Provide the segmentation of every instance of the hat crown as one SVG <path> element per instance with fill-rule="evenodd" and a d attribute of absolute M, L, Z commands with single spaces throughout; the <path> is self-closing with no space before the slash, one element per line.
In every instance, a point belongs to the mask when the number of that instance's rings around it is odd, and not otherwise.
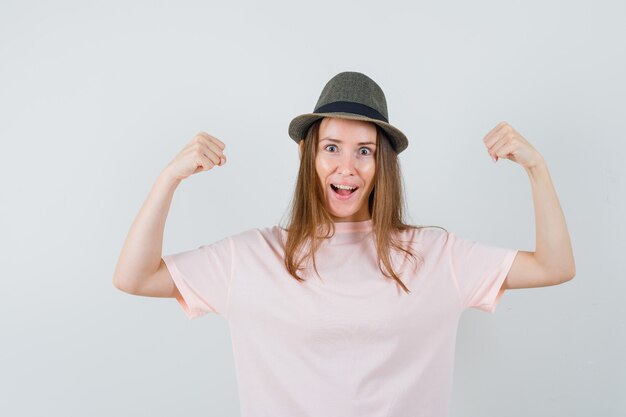
<path fill-rule="evenodd" d="M 382 115 L 388 120 L 388 115 L 386 99 L 383 91 L 377 83 L 365 74 L 358 72 L 350 71 L 346 71 L 338 74 L 329 80 L 323 89 L 317 102 L 314 111 L 315 112 L 323 106 L 336 102 L 352 102 L 367 106 L 375 110 Z"/>
<path fill-rule="evenodd" d="M 297 143 L 305 139 L 310 128 L 317 120 L 327 117 L 333 117 L 354 120 L 360 120 L 374 123 L 383 130 L 394 149 L 398 154 L 408 147 L 408 140 L 405 134 L 396 127 L 389 123 L 387 104 L 384 92 L 377 83 L 363 73 L 352 71 L 346 71 L 337 74 L 329 80 L 323 88 L 315 107 L 312 113 L 302 114 L 292 119 L 288 128 L 289 136 Z"/>

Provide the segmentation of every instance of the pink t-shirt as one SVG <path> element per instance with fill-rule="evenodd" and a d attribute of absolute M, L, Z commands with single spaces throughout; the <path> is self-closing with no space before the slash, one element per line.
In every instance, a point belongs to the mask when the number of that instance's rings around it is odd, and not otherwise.
<path fill-rule="evenodd" d="M 383 276 L 379 271 L 371 220 L 337 223 L 335 236 L 323 242 L 315 259 L 322 280 L 312 272 L 304 275 L 306 282 L 300 283 L 290 276 L 284 266 L 284 253 L 280 239 L 286 240 L 286 231 L 277 226 L 247 230 L 193 250 L 167 255 L 163 258 L 182 297 L 177 299 L 188 317 L 193 319 L 208 313 L 220 314 L 229 322 L 242 417 L 340 417 L 420 417 L 447 417 L 452 387 L 454 355 L 458 321 L 464 309 L 472 306 L 491 313 L 505 290 L 501 288 L 518 250 L 490 246 L 462 238 L 437 228 L 426 228 L 401 232 L 400 239 L 421 254 L 424 262 L 403 261 L 403 256 L 392 250 L 392 259 L 401 279 L 412 293 L 406 294 L 394 280 Z"/>

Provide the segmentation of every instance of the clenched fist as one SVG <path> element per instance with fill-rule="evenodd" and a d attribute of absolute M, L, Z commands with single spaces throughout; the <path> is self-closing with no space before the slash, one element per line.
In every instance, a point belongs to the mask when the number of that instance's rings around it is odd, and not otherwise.
<path fill-rule="evenodd" d="M 205 132 L 201 131 L 193 137 L 193 138 L 166 167 L 165 171 L 175 179 L 179 181 L 199 172 L 210 170 L 216 165 L 223 166 L 226 162 L 226 157 L 223 152 L 225 147 L 224 143 L 215 137 Z"/>

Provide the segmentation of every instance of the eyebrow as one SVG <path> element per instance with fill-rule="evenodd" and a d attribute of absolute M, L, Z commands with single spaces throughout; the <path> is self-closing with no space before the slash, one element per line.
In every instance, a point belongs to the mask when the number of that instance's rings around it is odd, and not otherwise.
<path fill-rule="evenodd" d="M 320 142 L 325 140 L 338 143 L 342 143 L 342 141 L 337 139 L 331 138 L 324 138 L 320 140 Z M 359 142 L 358 145 L 376 145 L 376 143 L 372 142 Z"/>

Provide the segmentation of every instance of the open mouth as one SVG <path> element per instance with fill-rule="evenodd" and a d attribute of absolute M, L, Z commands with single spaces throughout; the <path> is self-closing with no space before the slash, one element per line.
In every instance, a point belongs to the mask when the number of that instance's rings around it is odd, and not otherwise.
<path fill-rule="evenodd" d="M 350 195 L 355 192 L 358 188 L 359 187 L 356 187 L 352 189 L 341 188 L 337 187 L 333 184 L 330 185 L 333 190 L 337 195 L 345 197 Z"/>

